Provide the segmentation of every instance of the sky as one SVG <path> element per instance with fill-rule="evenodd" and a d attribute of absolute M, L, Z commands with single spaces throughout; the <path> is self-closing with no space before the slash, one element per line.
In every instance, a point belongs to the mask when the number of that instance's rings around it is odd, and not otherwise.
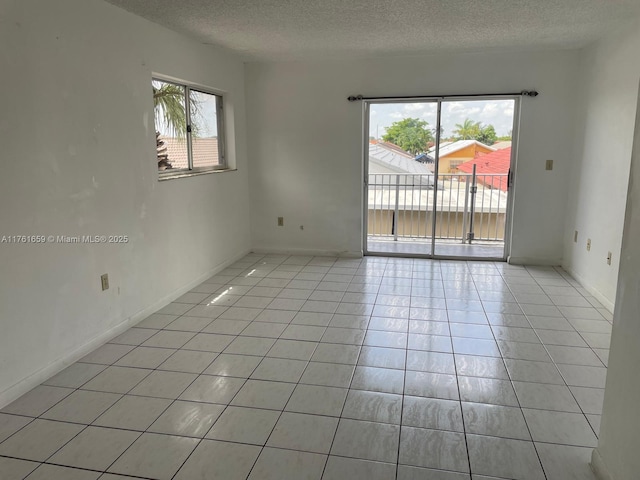
<path fill-rule="evenodd" d="M 216 106 L 216 97 L 212 95 L 191 90 L 191 99 L 199 104 L 200 114 L 199 118 L 192 119 L 199 124 L 201 138 L 202 137 L 217 137 L 217 122 L 216 117 L 217 113 Z"/>
<path fill-rule="evenodd" d="M 514 100 L 506 100 L 442 101 L 442 126 L 444 130 L 443 139 L 452 136 L 456 123 L 462 124 L 466 118 L 470 118 L 473 122 L 479 121 L 484 125 L 493 125 L 498 136 L 504 136 L 509 134 L 513 126 Z M 417 118 L 429 122 L 429 127 L 435 129 L 437 106 L 435 102 L 415 102 L 411 103 L 396 103 L 372 104 L 370 110 L 370 136 L 379 138 L 383 136 L 388 126 L 397 121 L 407 118 Z"/>

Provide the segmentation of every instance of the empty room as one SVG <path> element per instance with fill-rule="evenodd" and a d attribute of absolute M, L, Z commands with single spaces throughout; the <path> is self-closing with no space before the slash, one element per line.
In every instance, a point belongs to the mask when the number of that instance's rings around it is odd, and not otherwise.
<path fill-rule="evenodd" d="M 0 480 L 192 480 L 344 480 L 635 480 L 640 469 L 636 438 L 640 397 L 640 244 L 640 4 L 637 0 L 485 1 L 453 0 L 224 2 L 219 0 L 0 0 L 0 142 L 2 154 L 0 233 Z"/>

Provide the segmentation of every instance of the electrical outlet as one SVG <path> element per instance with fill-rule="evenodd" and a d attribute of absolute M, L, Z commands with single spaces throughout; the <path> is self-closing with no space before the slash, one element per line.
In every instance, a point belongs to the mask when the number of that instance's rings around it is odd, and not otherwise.
<path fill-rule="evenodd" d="M 612 252 L 608 252 L 607 259 L 607 264 L 610 265 L 611 265 L 612 261 Z"/>
<path fill-rule="evenodd" d="M 108 290 L 109 288 L 109 281 L 108 274 L 106 273 L 100 276 L 101 281 L 102 291 Z"/>
<path fill-rule="evenodd" d="M 573 239 L 574 243 L 577 243 L 578 239 L 578 231 L 576 231 L 578 230 L 574 231 L 574 237 Z"/>
<path fill-rule="evenodd" d="M 548 170 L 553 170 L 553 160 L 546 160 L 545 169 Z"/>
<path fill-rule="evenodd" d="M 277 225 L 279 226 L 283 226 L 284 225 L 284 221 L 283 217 L 278 217 L 277 221 Z"/>
<path fill-rule="evenodd" d="M 591 239 L 589 239 L 591 238 L 587 239 L 586 247 L 587 251 L 590 251 L 591 247 Z"/>

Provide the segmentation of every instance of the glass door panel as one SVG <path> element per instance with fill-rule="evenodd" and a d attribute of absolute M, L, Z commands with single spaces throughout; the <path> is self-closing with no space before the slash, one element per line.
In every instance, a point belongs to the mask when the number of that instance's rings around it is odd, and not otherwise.
<path fill-rule="evenodd" d="M 511 151 L 514 123 L 515 98 L 494 98 L 478 100 L 443 100 L 441 106 L 441 120 L 442 132 L 439 152 L 438 185 L 440 189 L 436 205 L 436 219 L 434 255 L 440 257 L 455 257 L 493 259 L 503 259 L 505 255 L 505 235 L 508 207 L 508 180 L 512 156 Z"/>
<path fill-rule="evenodd" d="M 434 192 L 436 188 L 434 148 L 435 150 L 438 102 L 434 100 L 424 101 L 413 100 L 400 102 L 371 102 L 366 104 L 368 140 L 365 150 L 365 251 L 369 253 L 432 256 Z"/>

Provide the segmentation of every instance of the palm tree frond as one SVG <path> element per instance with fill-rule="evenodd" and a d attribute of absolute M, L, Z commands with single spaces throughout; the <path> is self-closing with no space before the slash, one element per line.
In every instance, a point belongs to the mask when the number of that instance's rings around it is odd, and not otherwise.
<path fill-rule="evenodd" d="M 184 87 L 169 83 L 157 81 L 153 81 L 154 112 L 156 126 L 165 131 L 168 136 L 175 136 L 181 138 L 185 137 L 187 128 L 185 100 L 185 91 Z"/>

